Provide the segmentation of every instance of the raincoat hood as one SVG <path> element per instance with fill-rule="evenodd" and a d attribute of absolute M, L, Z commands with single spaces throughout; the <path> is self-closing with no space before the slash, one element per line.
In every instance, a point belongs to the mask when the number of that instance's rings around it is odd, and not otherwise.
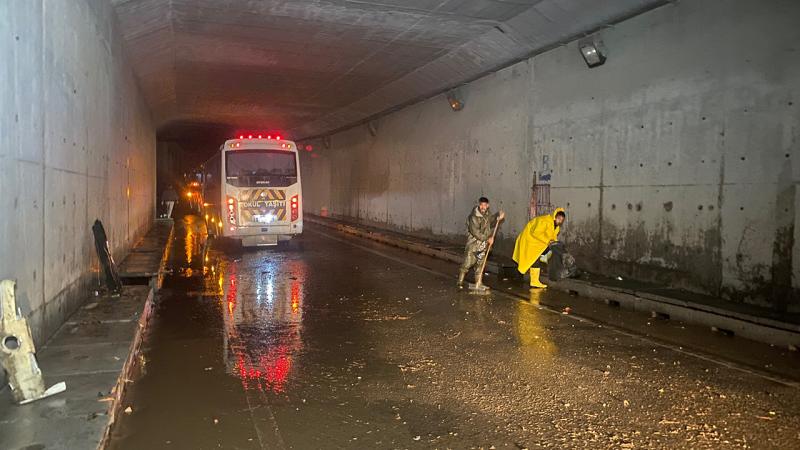
<path fill-rule="evenodd" d="M 564 208 L 556 208 L 552 213 L 538 216 L 529 221 L 516 240 L 513 259 L 518 265 L 518 272 L 525 274 L 531 267 L 547 248 L 551 241 L 556 241 L 561 228 L 554 225 L 556 214 L 560 211 L 565 211 Z"/>

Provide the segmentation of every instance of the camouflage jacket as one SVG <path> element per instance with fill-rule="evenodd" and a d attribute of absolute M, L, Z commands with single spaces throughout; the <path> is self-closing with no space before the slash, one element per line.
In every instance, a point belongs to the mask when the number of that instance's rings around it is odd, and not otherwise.
<path fill-rule="evenodd" d="M 467 218 L 467 248 L 474 248 L 476 249 L 490 238 L 494 227 L 497 221 L 498 214 L 490 214 L 488 210 L 484 215 L 480 212 L 479 207 L 476 206 Z"/>

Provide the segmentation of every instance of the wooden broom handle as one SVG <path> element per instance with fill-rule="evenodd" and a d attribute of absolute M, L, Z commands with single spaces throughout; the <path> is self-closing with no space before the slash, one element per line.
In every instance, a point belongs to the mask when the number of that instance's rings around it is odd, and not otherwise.
<path fill-rule="evenodd" d="M 489 244 L 486 250 L 480 269 L 478 273 L 478 278 L 477 282 L 482 284 L 482 278 L 488 258 L 490 252 L 493 245 L 493 242 L 500 224 L 501 220 L 498 219 L 495 225 L 492 235 L 492 243 Z"/>

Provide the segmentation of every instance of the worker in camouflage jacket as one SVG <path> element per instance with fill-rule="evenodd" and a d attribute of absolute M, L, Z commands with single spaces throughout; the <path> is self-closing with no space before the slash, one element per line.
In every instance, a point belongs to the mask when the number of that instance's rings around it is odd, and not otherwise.
<path fill-rule="evenodd" d="M 486 250 L 493 242 L 493 229 L 498 220 L 503 220 L 505 216 L 503 210 L 496 214 L 490 214 L 489 207 L 489 200 L 485 197 L 481 197 L 478 204 L 472 211 L 467 219 L 467 241 L 465 249 L 464 261 L 460 269 L 458 281 L 458 287 L 463 288 L 464 279 L 468 271 L 477 263 L 483 259 Z"/>

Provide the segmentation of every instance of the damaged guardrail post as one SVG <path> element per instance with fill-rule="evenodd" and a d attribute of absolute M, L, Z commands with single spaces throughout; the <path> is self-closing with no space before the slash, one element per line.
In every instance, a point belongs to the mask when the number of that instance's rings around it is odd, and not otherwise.
<path fill-rule="evenodd" d="M 42 374 L 35 357 L 35 348 L 29 326 L 16 304 L 15 293 L 15 282 L 11 280 L 2 280 L 0 284 L 0 362 L 8 375 L 10 388 L 15 401 L 22 405 L 63 391 L 67 388 L 64 382 L 58 383 L 46 391 Z"/>

